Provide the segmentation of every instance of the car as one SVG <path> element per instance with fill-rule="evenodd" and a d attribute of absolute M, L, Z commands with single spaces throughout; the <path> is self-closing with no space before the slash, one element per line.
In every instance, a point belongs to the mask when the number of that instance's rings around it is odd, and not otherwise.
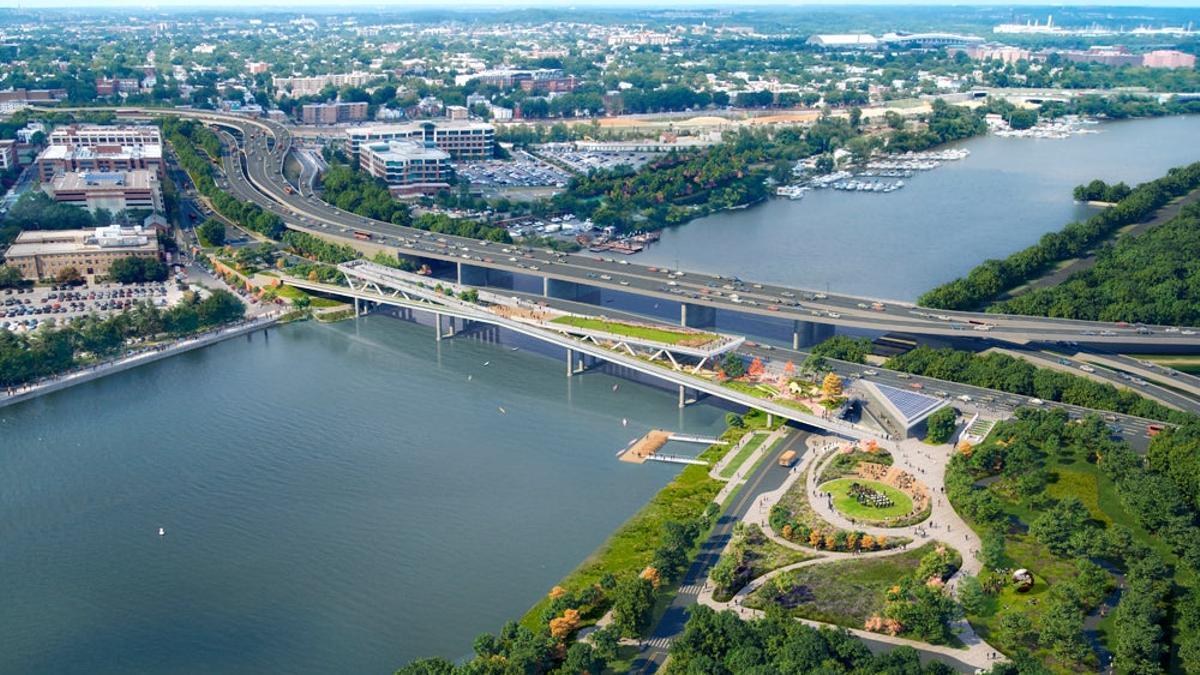
<path fill-rule="evenodd" d="M 874 376 L 878 375 L 878 371 L 877 371 L 873 369 L 867 369 L 863 371 L 863 374 L 867 376 Z"/>

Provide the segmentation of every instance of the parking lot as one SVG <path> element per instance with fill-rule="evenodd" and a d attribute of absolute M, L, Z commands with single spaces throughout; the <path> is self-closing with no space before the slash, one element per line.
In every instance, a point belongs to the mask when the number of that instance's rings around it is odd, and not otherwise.
<path fill-rule="evenodd" d="M 153 282 L 130 284 L 105 283 L 73 287 L 63 286 L 37 287 L 26 289 L 6 289 L 0 297 L 0 328 L 18 332 L 33 330 L 49 322 L 62 323 L 71 319 L 91 314 L 107 316 L 129 308 L 140 302 L 149 301 L 159 307 L 166 307 L 178 301 L 183 293 L 171 282 Z"/>
<path fill-rule="evenodd" d="M 585 174 L 595 169 L 612 169 L 622 165 L 637 169 L 656 157 L 656 153 L 642 152 L 603 152 L 581 151 L 559 148 L 543 147 L 537 151 L 544 156 L 551 158 Z"/>
<path fill-rule="evenodd" d="M 571 176 L 564 170 L 525 153 L 518 152 L 513 155 L 513 160 L 486 160 L 460 163 L 456 165 L 456 171 L 459 177 L 468 181 L 474 186 L 483 187 L 565 187 Z"/>

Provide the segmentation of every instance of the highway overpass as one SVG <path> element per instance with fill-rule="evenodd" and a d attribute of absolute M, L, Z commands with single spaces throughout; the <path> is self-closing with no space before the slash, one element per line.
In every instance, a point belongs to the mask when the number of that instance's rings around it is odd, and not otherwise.
<path fill-rule="evenodd" d="M 735 277 L 649 267 L 617 259 L 563 253 L 426 232 L 357 216 L 296 190 L 283 176 L 282 166 L 292 148 L 292 137 L 285 125 L 207 110 L 119 109 L 130 116 L 171 115 L 193 118 L 236 132 L 238 137 L 226 136 L 237 144 L 223 160 L 228 181 L 222 187 L 281 216 L 288 226 L 371 252 L 382 250 L 430 263 L 447 278 L 482 287 L 517 288 L 540 285 L 544 296 L 595 302 L 604 297 L 638 296 L 678 308 L 680 322 L 697 328 L 715 325 L 719 313 L 753 317 L 790 328 L 794 348 L 828 337 L 833 327 L 945 337 L 979 337 L 1018 345 L 1063 342 L 1112 351 L 1185 352 L 1200 349 L 1200 330 L 1191 327 L 1127 326 L 1085 321 L 956 311 L 926 310 L 906 302 L 785 287 L 740 280 Z"/>

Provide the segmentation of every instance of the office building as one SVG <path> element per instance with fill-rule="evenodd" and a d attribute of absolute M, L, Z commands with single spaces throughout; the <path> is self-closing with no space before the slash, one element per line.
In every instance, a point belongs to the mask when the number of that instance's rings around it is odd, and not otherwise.
<path fill-rule="evenodd" d="M 69 172 L 58 175 L 45 185 L 45 190 L 58 202 L 73 205 L 93 211 L 104 209 L 114 213 L 124 210 L 142 210 L 163 211 L 161 186 L 156 173 L 148 170 L 134 170 L 117 172 Z"/>
<path fill-rule="evenodd" d="M 417 141 L 397 140 L 367 142 L 360 148 L 359 157 L 361 169 L 385 181 L 391 186 L 428 186 L 434 189 L 446 188 L 452 175 L 450 155 L 446 152 Z"/>
<path fill-rule="evenodd" d="M 157 144 L 146 145 L 107 145 L 85 146 L 52 145 L 43 150 L 36 160 L 39 175 L 43 183 L 49 183 L 55 175 L 71 172 L 119 172 L 141 169 L 154 171 L 161 179 L 163 172 L 162 146 Z"/>
<path fill-rule="evenodd" d="M 81 274 L 90 277 L 106 275 L 112 262 L 130 256 L 158 259 L 160 253 L 157 237 L 139 226 L 130 228 L 113 225 L 93 230 L 27 230 L 20 233 L 5 254 L 6 262 L 20 271 L 25 278 L 31 280 L 54 279 L 64 268 L 73 267 Z"/>
<path fill-rule="evenodd" d="M 490 124 L 480 122 L 432 120 L 404 124 L 357 127 L 346 130 L 348 145 L 350 152 L 356 155 L 363 144 L 374 141 L 403 140 L 417 141 L 445 152 L 455 159 L 483 159 L 492 157 L 494 152 L 495 128 Z"/>
<path fill-rule="evenodd" d="M 16 140 L 0 140 L 0 171 L 6 171 L 11 168 L 17 166 Z"/>
<path fill-rule="evenodd" d="M 79 125 L 73 124 L 56 128 L 48 137 L 48 143 L 53 146 L 74 146 L 87 147 L 120 145 L 127 146 L 161 145 L 161 133 L 158 127 L 150 125 Z"/>

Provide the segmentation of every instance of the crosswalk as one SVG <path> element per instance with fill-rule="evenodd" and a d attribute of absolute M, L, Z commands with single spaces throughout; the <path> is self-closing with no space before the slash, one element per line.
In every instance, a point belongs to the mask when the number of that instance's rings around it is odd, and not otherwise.
<path fill-rule="evenodd" d="M 651 647 L 661 649 L 669 649 L 672 639 L 669 637 L 658 637 L 647 640 L 647 644 Z"/>
<path fill-rule="evenodd" d="M 678 591 L 679 594 L 688 595 L 699 595 L 703 589 L 704 584 L 696 583 L 681 586 Z"/>

